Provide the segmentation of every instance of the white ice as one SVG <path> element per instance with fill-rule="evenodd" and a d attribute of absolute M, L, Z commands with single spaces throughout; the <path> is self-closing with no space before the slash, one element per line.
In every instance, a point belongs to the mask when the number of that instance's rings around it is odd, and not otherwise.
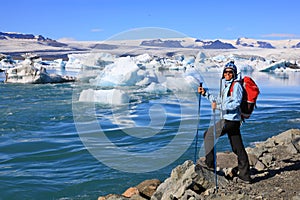
<path fill-rule="evenodd" d="M 109 105 L 123 105 L 128 103 L 129 101 L 129 97 L 124 91 L 116 89 L 106 90 L 100 90 L 86 89 L 88 90 L 83 90 L 80 94 L 79 101 L 82 102 L 91 102 Z"/>
<path fill-rule="evenodd" d="M 299 65 L 299 48 L 292 49 L 288 49 L 288 47 L 295 44 L 300 41 L 274 41 L 270 42 L 277 49 L 267 49 L 257 48 L 258 43 L 254 40 L 243 38 L 239 41 L 249 46 L 253 45 L 256 47 L 239 47 L 235 49 L 228 50 L 220 49 L 207 50 L 203 49 L 175 49 L 144 48 L 138 45 L 133 54 L 138 56 L 118 57 L 123 54 L 122 51 L 129 52 L 126 48 L 135 49 L 132 45 L 128 46 L 117 45 L 120 41 L 113 44 L 119 47 L 115 50 L 109 50 L 101 52 L 94 50 L 89 53 L 70 53 L 67 61 L 58 60 L 46 62 L 49 64 L 44 66 L 47 70 L 52 69 L 59 73 L 59 70 L 64 68 L 66 72 L 76 72 L 77 79 L 81 82 L 88 83 L 101 88 L 101 90 L 88 89 L 83 91 L 80 96 L 80 101 L 93 101 L 101 103 L 115 105 L 126 104 L 130 98 L 130 94 L 127 94 L 128 87 L 137 88 L 138 91 L 148 93 L 164 93 L 171 90 L 181 92 L 186 92 L 187 88 L 191 88 L 192 92 L 198 85 L 201 80 L 201 74 L 212 72 L 221 72 L 225 64 L 230 60 L 234 60 L 240 72 L 264 71 L 278 73 L 291 73 L 299 71 L 299 69 L 286 67 L 291 63 Z M 21 42 L 11 41 L 1 41 L 6 48 L 18 47 L 22 48 Z M 7 68 L 11 68 L 18 64 L 18 60 L 13 64 L 8 65 L 3 59 L 0 64 L 2 69 Z M 82 47 L 86 48 L 92 45 L 87 43 Z M 175 55 L 172 56 L 165 55 L 171 52 Z M 165 72 L 171 72 L 176 76 L 172 76 Z M 40 66 L 41 63 L 34 63 L 34 66 Z M 224 41 L 233 44 L 235 41 Z"/>

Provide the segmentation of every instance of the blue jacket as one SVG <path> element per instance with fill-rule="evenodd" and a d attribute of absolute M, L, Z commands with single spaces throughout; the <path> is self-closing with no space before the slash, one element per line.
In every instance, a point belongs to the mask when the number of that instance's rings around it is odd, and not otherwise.
<path fill-rule="evenodd" d="M 207 91 L 204 96 L 211 102 L 216 101 L 217 105 L 217 109 L 220 110 L 221 114 L 221 119 L 224 119 L 232 121 L 241 121 L 241 114 L 240 105 L 242 101 L 243 95 L 243 89 L 240 83 L 238 82 L 235 83 L 233 89 L 232 95 L 227 96 L 231 84 L 233 80 L 232 78 L 230 81 L 225 81 L 225 86 L 222 90 L 221 97 L 217 97 L 217 98 L 212 95 Z"/>

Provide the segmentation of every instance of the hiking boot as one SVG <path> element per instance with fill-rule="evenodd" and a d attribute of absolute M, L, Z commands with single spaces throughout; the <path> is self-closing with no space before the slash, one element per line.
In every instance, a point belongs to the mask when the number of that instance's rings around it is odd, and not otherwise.
<path fill-rule="evenodd" d="M 198 164 L 202 167 L 210 171 L 214 171 L 214 167 L 213 166 L 211 167 L 206 164 L 205 160 L 199 159 L 197 163 Z"/>
<path fill-rule="evenodd" d="M 242 178 L 238 176 L 236 177 L 234 177 L 233 180 L 235 183 L 239 183 L 250 184 L 252 183 L 252 179 L 251 178 L 247 179 Z"/>

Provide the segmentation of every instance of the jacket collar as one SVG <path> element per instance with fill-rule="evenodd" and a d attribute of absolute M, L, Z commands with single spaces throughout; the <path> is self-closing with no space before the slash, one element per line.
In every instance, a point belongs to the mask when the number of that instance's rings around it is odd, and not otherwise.
<path fill-rule="evenodd" d="M 229 81 L 225 80 L 225 87 L 229 85 L 233 82 L 234 79 L 230 79 L 232 80 L 227 80 Z"/>

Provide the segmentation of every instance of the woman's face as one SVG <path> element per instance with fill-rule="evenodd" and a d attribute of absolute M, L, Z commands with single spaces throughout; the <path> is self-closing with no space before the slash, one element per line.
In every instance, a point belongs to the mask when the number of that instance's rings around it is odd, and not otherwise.
<path fill-rule="evenodd" d="M 225 81 L 226 79 L 227 81 L 232 79 L 233 77 L 233 73 L 234 75 L 233 70 L 229 69 L 226 69 L 224 72 Z"/>

